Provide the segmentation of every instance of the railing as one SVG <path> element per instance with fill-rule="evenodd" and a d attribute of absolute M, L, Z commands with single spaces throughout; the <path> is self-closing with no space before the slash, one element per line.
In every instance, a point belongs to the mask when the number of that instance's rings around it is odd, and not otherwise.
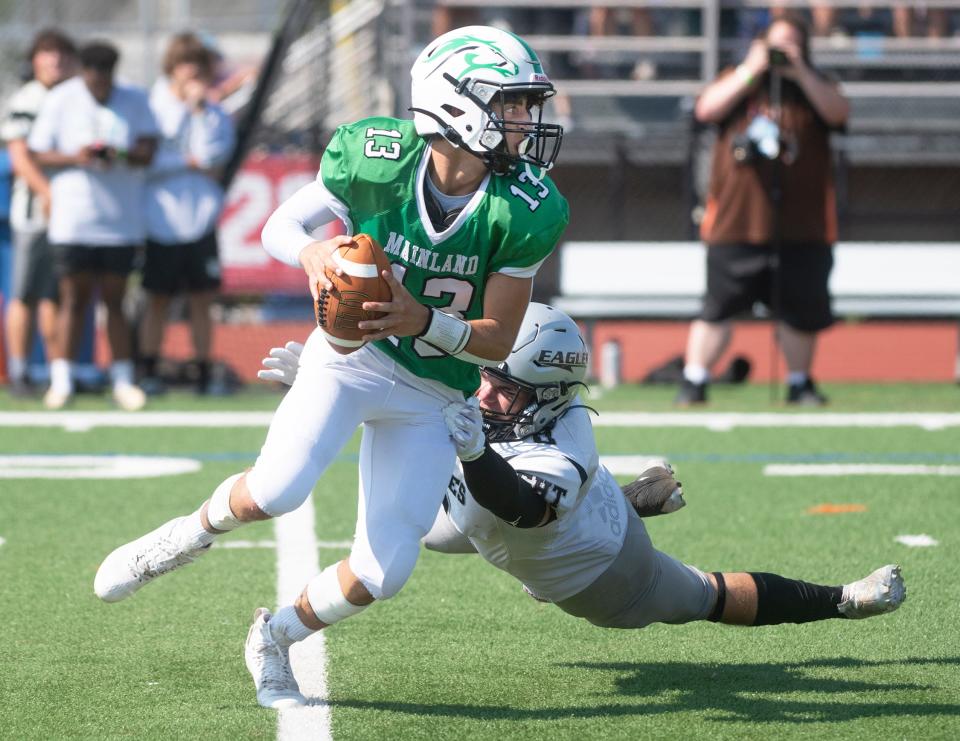
<path fill-rule="evenodd" d="M 690 67 L 693 74 L 680 79 L 556 79 L 557 88 L 572 96 L 600 96 L 637 97 L 693 95 L 714 78 L 722 65 L 731 62 L 744 51 L 744 39 L 721 37 L 720 12 L 766 9 L 773 4 L 768 0 L 529 0 L 519 3 L 514 0 L 438 0 L 438 5 L 453 8 L 589 9 L 594 8 L 699 11 L 701 34 L 684 36 L 591 36 L 526 34 L 525 38 L 539 53 L 604 54 L 618 53 L 667 57 L 671 55 L 699 55 L 698 63 Z M 891 70 L 939 68 L 960 77 L 960 38 L 933 38 L 833 37 L 812 39 L 812 48 L 817 65 L 836 71 L 874 69 Z M 960 81 L 926 82 L 891 80 L 877 81 L 850 81 L 843 89 L 851 97 L 887 97 L 907 94 L 918 97 L 955 96 L 960 92 Z M 829 8 L 888 8 L 898 3 L 872 0 L 821 0 L 817 5 Z M 928 9 L 960 10 L 960 0 L 929 0 L 922 4 Z M 798 10 L 808 9 L 811 3 L 805 0 L 777 0 L 776 7 Z M 911 9 L 914 3 L 900 3 Z"/>

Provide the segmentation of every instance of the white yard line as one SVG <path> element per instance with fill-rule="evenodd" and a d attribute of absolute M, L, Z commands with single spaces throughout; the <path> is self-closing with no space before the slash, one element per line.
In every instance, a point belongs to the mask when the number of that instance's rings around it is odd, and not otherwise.
<path fill-rule="evenodd" d="M 812 428 L 841 427 L 861 428 L 912 427 L 934 430 L 960 426 L 960 413 L 654 413 L 606 412 L 592 419 L 595 427 L 670 427 L 703 428 L 718 431 L 726 431 L 740 427 L 765 428 L 807 427 Z M 170 427 L 219 428 L 267 427 L 274 415 L 270 412 L 0 412 L 0 427 L 57 427 L 72 431 L 85 431 L 99 427 L 128 427 L 147 428 Z"/>
<path fill-rule="evenodd" d="M 607 412 L 593 418 L 594 427 L 691 427 L 704 428 L 716 431 L 726 431 L 740 427 L 763 428 L 812 428 L 843 427 L 860 428 L 915 427 L 931 430 L 960 426 L 960 414 L 952 413 L 693 413 L 653 413 Z"/>
<path fill-rule="evenodd" d="M 919 534 L 915 535 L 899 535 L 894 538 L 895 542 L 900 543 L 909 547 L 933 547 L 939 544 L 937 540 L 926 534 Z"/>
<path fill-rule="evenodd" d="M 960 476 L 960 466 L 912 464 L 770 464 L 763 467 L 764 476 L 846 476 L 864 475 L 905 476 L 929 475 L 936 476 Z"/>
<path fill-rule="evenodd" d="M 325 637 L 322 631 L 291 647 L 291 665 L 302 692 L 312 702 L 307 706 L 279 711 L 277 737 L 281 741 L 324 741 L 331 738 L 330 708 L 327 704 Z M 292 604 L 309 580 L 319 572 L 318 546 L 315 534 L 315 517 L 312 495 L 299 509 L 274 520 L 277 545 L 277 605 L 282 606 Z"/>
<path fill-rule="evenodd" d="M 202 467 L 201 462 L 190 458 L 122 455 L 0 455 L 0 479 L 113 479 L 148 478 L 196 472 Z"/>
<path fill-rule="evenodd" d="M 273 540 L 261 540 L 257 541 L 243 540 L 228 540 L 224 541 L 217 541 L 214 546 L 218 548 L 237 549 L 273 549 L 277 547 L 277 542 Z M 345 540 L 339 541 L 316 541 L 316 547 L 319 549 L 349 549 L 352 545 L 352 541 Z"/>

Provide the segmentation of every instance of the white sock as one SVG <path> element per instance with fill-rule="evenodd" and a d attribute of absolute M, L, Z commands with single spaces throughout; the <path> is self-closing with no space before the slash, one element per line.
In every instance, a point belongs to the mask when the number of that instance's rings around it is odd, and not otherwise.
<path fill-rule="evenodd" d="M 17 358 L 12 356 L 8 358 L 8 376 L 12 379 L 18 379 L 26 375 L 27 363 L 24 358 Z"/>
<path fill-rule="evenodd" d="M 284 646 L 288 646 L 295 642 L 301 641 L 316 632 L 302 623 L 293 606 L 285 606 L 271 617 L 268 623 L 272 636 L 277 643 Z"/>
<path fill-rule="evenodd" d="M 70 360 L 59 358 L 61 359 L 53 359 L 50 363 L 50 368 L 51 388 L 60 393 L 69 394 L 73 394 L 72 364 Z"/>
<path fill-rule="evenodd" d="M 800 386 L 805 384 L 809 377 L 807 373 L 803 371 L 789 371 L 787 379 L 788 385 L 793 386 Z"/>
<path fill-rule="evenodd" d="M 207 517 L 211 526 L 220 531 L 231 531 L 239 527 L 243 524 L 233 513 L 229 505 L 230 493 L 234 484 L 243 474 L 236 474 L 229 477 L 219 485 L 211 496 L 208 504 Z"/>
<path fill-rule="evenodd" d="M 217 534 L 209 532 L 204 528 L 200 516 L 202 507 L 184 518 L 179 525 L 182 531 L 184 538 L 189 540 L 193 547 L 201 547 L 212 543 L 215 539 Z"/>
<path fill-rule="evenodd" d="M 110 370 L 110 374 L 114 388 L 119 386 L 132 385 L 134 376 L 132 360 L 116 360 L 111 363 Z"/>
<path fill-rule="evenodd" d="M 710 374 L 708 369 L 699 365 L 688 364 L 684 366 L 683 374 L 685 379 L 694 384 L 700 385 L 709 381 Z"/>

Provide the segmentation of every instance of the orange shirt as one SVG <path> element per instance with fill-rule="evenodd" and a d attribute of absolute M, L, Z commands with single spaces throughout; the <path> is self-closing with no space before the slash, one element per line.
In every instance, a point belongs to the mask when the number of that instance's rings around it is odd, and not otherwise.
<path fill-rule="evenodd" d="M 837 221 L 829 126 L 820 118 L 797 85 L 789 81 L 783 81 L 781 100 L 781 154 L 777 162 L 758 157 L 751 162 L 737 163 L 732 152 L 734 139 L 743 133 L 757 114 L 764 113 L 771 118 L 768 81 L 765 76 L 750 96 L 743 100 L 720 126 L 712 157 L 712 167 L 705 213 L 701 226 L 701 237 L 708 244 L 743 243 L 762 244 L 774 241 L 775 215 L 770 192 L 778 175 L 782 194 L 780 213 L 780 238 L 783 243 L 834 243 L 837 238 Z"/>

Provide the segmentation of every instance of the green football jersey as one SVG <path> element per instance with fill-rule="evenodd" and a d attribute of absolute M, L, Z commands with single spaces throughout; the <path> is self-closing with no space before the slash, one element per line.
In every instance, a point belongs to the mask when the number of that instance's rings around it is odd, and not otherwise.
<path fill-rule="evenodd" d="M 429 141 L 417 134 L 412 121 L 377 116 L 338 128 L 322 157 L 320 173 L 324 186 L 340 201 L 350 234 L 368 233 L 380 242 L 391 262 L 395 276 L 418 301 L 467 320 L 482 318 L 484 291 L 488 275 L 497 272 L 519 277 L 531 277 L 555 246 L 569 219 L 568 205 L 549 178 L 522 165 L 511 176 L 488 175 L 454 222 L 443 231 L 434 230 L 424 199 L 424 183 L 430 151 Z M 471 395 L 479 385 L 479 366 L 446 354 L 414 337 L 381 339 L 376 345 L 415 375 L 436 380 Z"/>

